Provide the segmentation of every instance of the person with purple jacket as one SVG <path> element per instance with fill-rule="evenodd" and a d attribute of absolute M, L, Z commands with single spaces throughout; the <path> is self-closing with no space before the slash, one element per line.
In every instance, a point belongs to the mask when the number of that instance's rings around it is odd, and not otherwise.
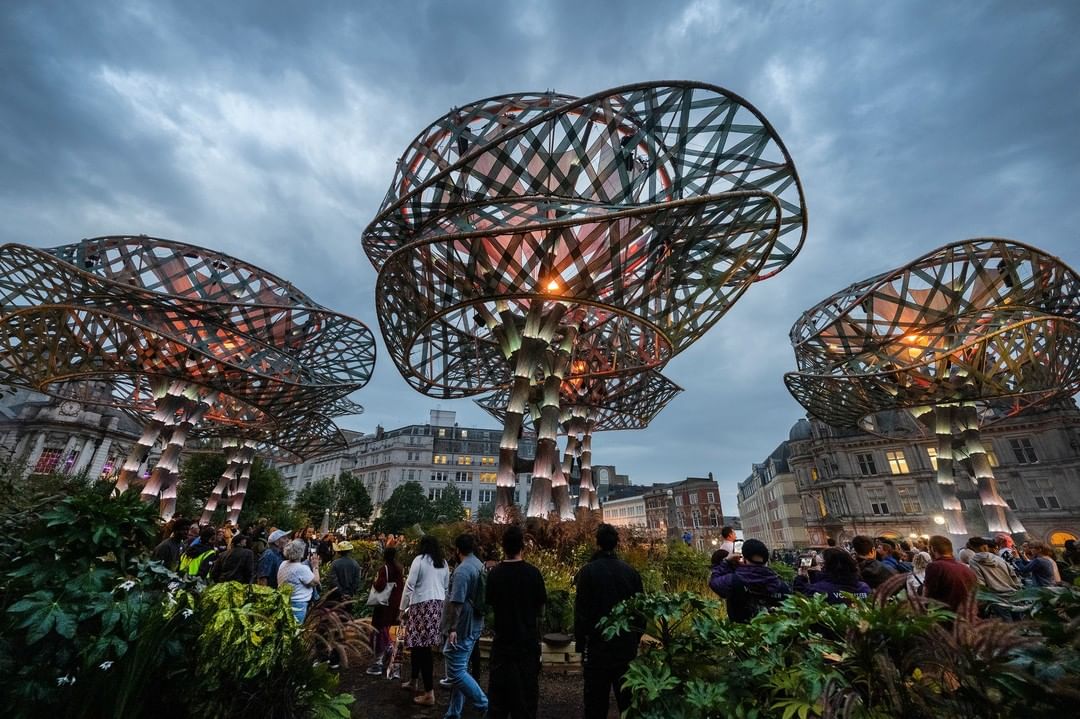
<path fill-rule="evenodd" d="M 758 613 L 779 604 L 791 591 L 785 582 L 766 564 L 770 555 L 764 543 L 756 539 L 749 539 L 743 543 L 741 557 L 729 557 L 713 565 L 709 586 L 716 594 L 726 600 L 728 618 L 735 622 L 747 623 Z"/>
<path fill-rule="evenodd" d="M 810 596 L 821 594 L 825 595 L 827 604 L 851 604 L 851 598 L 867 599 L 871 593 L 870 587 L 860 579 L 857 566 L 853 557 L 847 551 L 837 548 L 829 548 L 823 554 L 824 562 L 823 569 L 819 572 L 812 572 L 809 577 L 801 572 L 794 578 L 793 587 L 796 592 Z"/>

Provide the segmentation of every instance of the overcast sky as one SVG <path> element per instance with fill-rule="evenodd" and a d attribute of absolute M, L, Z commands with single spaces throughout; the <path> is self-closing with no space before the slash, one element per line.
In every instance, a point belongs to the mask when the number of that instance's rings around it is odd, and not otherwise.
<path fill-rule="evenodd" d="M 7 2 L 0 5 L 0 241 L 50 247 L 97 235 L 143 233 L 216 248 L 284 276 L 318 301 L 362 320 L 378 332 L 373 307 L 375 273 L 360 248 L 360 235 L 388 188 L 396 158 L 419 130 L 454 106 L 495 94 L 553 89 L 578 96 L 641 80 L 689 79 L 721 85 L 748 99 L 768 117 L 790 150 L 805 187 L 810 229 L 803 252 L 785 272 L 753 287 L 711 332 L 667 366 L 666 374 L 686 389 L 646 431 L 603 434 L 595 439 L 595 463 L 614 463 L 637 484 L 715 473 L 727 513 L 736 513 L 736 484 L 783 439 L 803 411 L 785 390 L 781 375 L 795 364 L 786 333 L 802 310 L 853 281 L 893 267 L 945 243 L 978 236 L 1003 236 L 1031 243 L 1080 266 L 1080 42 L 1080 3 L 943 2 L 374 2 L 370 3 L 184 2 Z M 381 346 L 372 383 L 353 396 L 368 411 L 341 424 L 360 431 L 424 422 L 437 403 L 409 390 Z M 469 400 L 440 403 L 464 424 L 493 425 Z"/>

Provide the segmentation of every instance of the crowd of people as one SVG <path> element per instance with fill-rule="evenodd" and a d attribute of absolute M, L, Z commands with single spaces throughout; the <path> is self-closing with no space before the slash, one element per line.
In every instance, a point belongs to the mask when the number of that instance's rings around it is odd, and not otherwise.
<path fill-rule="evenodd" d="M 536 717 L 539 695 L 541 617 L 548 597 L 541 571 L 524 559 L 525 535 L 519 526 L 510 526 L 502 533 L 502 562 L 483 562 L 476 554 L 476 540 L 470 533 L 457 536 L 449 558 L 435 536 L 421 536 L 407 571 L 397 560 L 405 538 L 383 535 L 368 538 L 380 547 L 382 562 L 367 586 L 372 615 L 374 659 L 366 674 L 400 679 L 419 707 L 435 706 L 434 652 L 441 647 L 446 675 L 438 683 L 451 691 L 444 719 L 459 719 L 468 709 L 490 717 Z M 830 604 L 850 604 L 897 575 L 904 575 L 906 591 L 939 601 L 955 611 L 975 600 L 977 587 L 999 596 L 1004 601 L 979 603 L 983 615 L 1015 619 L 1007 598 L 1026 585 L 1051 586 L 1080 576 L 1080 550 L 1071 542 L 1059 562 L 1046 544 L 1026 543 L 1017 548 L 1010 536 L 972 537 L 956 554 L 949 538 L 939 535 L 911 542 L 857 535 L 846 548 L 836 547 L 789 557 L 799 568 L 793 580 L 787 583 L 768 563 L 779 558 L 760 540 L 748 539 L 738 547 L 733 530 L 723 528 L 724 543 L 713 553 L 709 587 L 725 601 L 729 619 L 745 623 L 791 594 L 823 595 Z M 354 545 L 328 533 L 319 538 L 311 527 L 293 532 L 256 523 L 240 531 L 230 525 L 214 528 L 175 518 L 152 556 L 174 570 L 211 581 L 236 581 L 271 586 L 292 585 L 291 608 L 296 621 L 303 622 L 311 605 L 323 593 L 344 600 L 361 599 L 362 567 L 351 555 Z M 631 633 L 605 639 L 596 626 L 617 604 L 643 591 L 640 574 L 617 556 L 618 530 L 602 523 L 596 531 L 596 552 L 576 575 L 574 639 L 583 661 L 585 719 L 606 717 L 613 694 L 621 714 L 630 704 L 621 682 L 638 649 L 641 634 Z M 487 691 L 474 678 L 473 655 L 489 613 L 493 620 Z M 392 673 L 392 663 L 408 648 L 410 669 Z M 396 643 L 391 640 L 391 628 L 398 627 Z"/>
<path fill-rule="evenodd" d="M 729 619 L 747 622 L 757 613 L 782 601 L 787 594 L 824 595 L 827 602 L 837 604 L 868 597 L 876 588 L 896 575 L 906 575 L 906 592 L 940 601 L 955 612 L 966 603 L 974 603 L 981 615 L 1016 620 L 1019 612 L 1009 604 L 1009 598 L 1026 586 L 1047 587 L 1071 582 L 1080 575 L 1080 550 L 1071 539 L 1059 561 L 1049 544 L 1027 541 L 1017 548 L 1011 535 L 1000 534 L 993 538 L 972 536 L 955 555 L 952 540 L 941 535 L 901 542 L 887 537 L 855 536 L 847 549 L 833 545 L 819 553 L 811 551 L 799 558 L 798 573 L 790 584 L 768 565 L 770 556 L 777 559 L 777 551 L 770 553 L 762 541 L 746 539 L 739 552 L 723 547 L 713 553 L 710 588 L 726 601 Z M 994 598 L 979 600 L 977 592 L 980 588 Z"/>

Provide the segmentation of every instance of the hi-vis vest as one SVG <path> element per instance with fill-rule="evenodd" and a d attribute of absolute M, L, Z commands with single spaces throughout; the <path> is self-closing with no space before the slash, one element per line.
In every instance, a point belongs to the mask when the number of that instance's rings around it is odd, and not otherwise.
<path fill-rule="evenodd" d="M 192 576 L 197 576 L 202 563 L 209 555 L 213 554 L 214 550 L 211 549 L 195 557 L 185 555 L 181 557 L 179 568 L 181 573 L 186 573 Z"/>

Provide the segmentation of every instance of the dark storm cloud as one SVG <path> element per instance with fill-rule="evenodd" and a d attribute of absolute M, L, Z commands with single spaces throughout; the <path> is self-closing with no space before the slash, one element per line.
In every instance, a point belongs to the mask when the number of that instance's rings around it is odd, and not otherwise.
<path fill-rule="evenodd" d="M 755 286 L 706 337 L 670 364 L 668 374 L 686 389 L 647 431 L 597 437 L 597 462 L 616 464 L 640 483 L 713 473 L 721 480 L 725 505 L 733 512 L 735 484 L 772 451 L 802 412 L 782 386 L 781 376 L 793 363 L 786 333 L 801 310 L 852 281 L 897 265 L 946 242 L 979 235 L 1013 236 L 1079 263 L 1077 191 L 1080 48 L 1071 38 L 1080 18 L 1075 3 L 1041 3 L 1029 10 L 1010 3 L 731 3 L 433 2 L 394 5 L 390 3 L 19 3 L 0 4 L 0 240 L 48 246 L 102 233 L 143 232 L 216 247 L 282 274 L 324 303 L 377 326 L 372 306 L 374 274 L 359 248 L 359 236 L 386 191 L 397 155 L 422 127 L 454 105 L 501 92 L 553 89 L 578 95 L 645 79 L 697 79 L 727 87 L 753 102 L 774 124 L 797 163 L 807 194 L 811 230 L 803 253 L 780 276 Z M 369 412 L 345 423 L 360 429 L 423 421 L 435 403 L 409 391 L 383 353 L 374 381 L 357 396 Z M 470 402 L 442 402 L 466 423 L 491 424 Z"/>

